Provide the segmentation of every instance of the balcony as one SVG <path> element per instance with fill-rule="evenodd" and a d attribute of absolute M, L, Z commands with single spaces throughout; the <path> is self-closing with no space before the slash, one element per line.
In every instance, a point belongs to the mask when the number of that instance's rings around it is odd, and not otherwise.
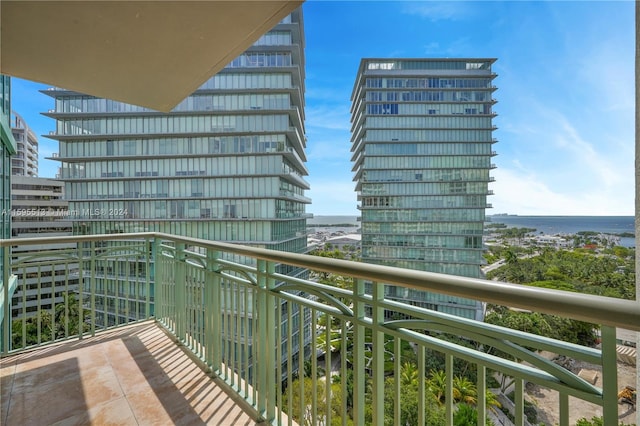
<path fill-rule="evenodd" d="M 5 269 L 0 294 L 2 321 L 2 424 L 28 424 L 30 419 L 69 423 L 198 424 L 318 424 L 347 423 L 346 412 L 353 418 L 353 424 L 385 424 L 385 409 L 394 411 L 397 426 L 406 402 L 400 380 L 387 381 L 400 376 L 407 357 L 417 360 L 417 424 L 425 424 L 430 402 L 426 394 L 427 353 L 439 353 L 444 359 L 444 393 L 438 401 L 444 405 L 445 423 L 451 425 L 459 405 L 454 401 L 454 362 L 467 361 L 476 371 L 478 425 L 498 416 L 486 403 L 491 396 L 486 390 L 497 376 L 512 379 L 514 425 L 525 425 L 525 393 L 531 383 L 556 395 L 558 404 L 549 415 L 560 425 L 574 424 L 575 405 L 592 404 L 607 424 L 617 424 L 618 414 L 626 409 L 617 402 L 616 326 L 640 332 L 640 310 L 636 302 L 309 256 L 155 233 L 0 240 L 4 264 L 13 266 Z M 438 293 L 440 297 L 462 297 L 499 305 L 562 316 L 600 325 L 601 348 L 584 347 L 413 306 L 384 297 L 386 284 Z M 10 301 L 21 269 L 45 270 L 44 265 L 66 267 L 68 276 L 81 282 L 76 292 L 57 286 L 65 299 L 29 320 L 25 315 L 12 318 Z M 542 353 L 553 353 L 593 365 L 602 379 L 598 386 L 546 358 Z M 324 273 L 342 275 L 347 285 L 340 288 L 314 282 L 313 276 Z M 463 346 L 441 339 L 443 333 L 462 337 L 475 344 Z M 70 244 L 70 248 L 49 252 L 40 248 L 53 242 Z M 315 272 L 294 277 L 278 272 L 286 268 Z M 347 380 L 325 380 L 322 371 L 353 379 L 348 389 Z M 488 347 L 512 356 L 508 359 L 491 354 Z M 37 286 L 45 287 L 47 276 L 37 278 Z M 295 380 L 304 364 L 305 380 Z"/>

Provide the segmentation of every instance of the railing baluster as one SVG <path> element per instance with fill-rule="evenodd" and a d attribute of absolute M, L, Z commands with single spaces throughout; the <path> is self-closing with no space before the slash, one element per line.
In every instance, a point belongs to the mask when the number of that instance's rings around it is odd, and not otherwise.
<path fill-rule="evenodd" d="M 486 369 L 485 365 L 477 364 L 477 395 L 476 406 L 478 414 L 478 419 L 477 426 L 485 426 L 486 422 L 487 413 L 486 394 L 487 390 Z"/>
<path fill-rule="evenodd" d="M 306 402 L 303 396 L 304 394 L 305 379 L 304 362 L 305 364 L 304 355 L 304 335 L 306 326 L 302 320 L 304 316 L 304 310 L 309 308 L 301 308 L 300 313 L 299 327 L 298 340 L 299 349 L 298 356 L 298 383 L 299 381 L 298 391 L 300 396 L 299 401 L 299 414 L 300 418 L 298 422 L 305 425 L 306 406 Z"/>
<path fill-rule="evenodd" d="M 2 256 L 3 267 L 2 276 L 3 305 L 2 344 L 0 344 L 3 354 L 7 353 L 11 350 L 12 336 L 11 329 L 12 331 L 11 322 L 12 316 L 9 289 L 12 278 L 10 263 L 11 258 L 10 256 L 11 246 L 0 247 L 0 252 Z"/>
<path fill-rule="evenodd" d="M 78 261 L 78 306 L 79 312 L 78 331 L 79 339 L 83 339 L 82 338 L 84 331 L 84 308 L 85 304 L 84 287 L 84 273 L 85 265 L 83 249 L 83 243 L 78 242 L 75 247 Z M 95 313 L 95 311 L 91 306 L 91 311 Z"/>
<path fill-rule="evenodd" d="M 243 293 L 244 299 L 243 309 L 244 311 L 244 340 L 243 338 L 244 346 L 244 369 L 245 373 L 244 388 L 244 394 L 249 396 L 249 388 L 250 384 L 249 381 L 250 361 L 251 363 L 250 354 L 252 350 L 251 341 L 252 335 L 250 327 L 250 314 L 252 314 L 250 307 L 250 302 L 251 300 L 250 295 L 251 289 L 245 288 Z"/>
<path fill-rule="evenodd" d="M 38 308 L 37 313 L 37 344 L 40 345 L 42 344 L 42 332 L 43 312 L 46 313 L 46 311 L 42 309 L 41 286 L 41 269 L 38 264 L 37 271 L 37 285 L 36 283 L 37 290 L 37 294 L 36 303 Z M 23 291 L 25 292 L 27 291 L 26 278 L 23 282 Z"/>
<path fill-rule="evenodd" d="M 524 379 L 515 379 L 514 406 L 515 404 L 515 426 L 524 426 Z"/>
<path fill-rule="evenodd" d="M 293 425 L 293 355 L 292 357 L 293 349 L 293 307 L 291 302 L 287 302 L 287 385 L 286 389 L 287 395 L 287 410 L 288 426 Z"/>
<path fill-rule="evenodd" d="M 284 358 L 282 348 L 283 337 L 282 328 L 282 319 L 283 313 L 282 304 L 280 299 L 276 299 L 276 316 L 277 320 L 274 325 L 276 329 L 276 334 L 275 338 L 276 342 L 275 349 L 276 369 L 277 387 L 275 404 L 277 408 L 276 413 L 276 421 L 280 426 L 282 423 L 282 392 L 280 391 L 283 372 L 283 364 Z M 246 320 L 246 310 L 244 317 Z M 246 347 L 244 352 L 246 355 Z"/>
<path fill-rule="evenodd" d="M 118 277 L 117 278 L 120 282 L 125 292 L 125 323 L 127 324 L 131 322 L 129 304 L 130 306 L 130 300 L 132 300 L 132 295 L 130 289 L 128 278 L 125 278 L 125 273 L 124 275 L 123 269 L 125 265 L 125 261 L 123 260 L 117 262 Z M 133 321 L 138 321 L 138 315 L 134 315 L 137 317 Z M 136 262 L 140 262 L 139 261 L 136 256 Z"/>
<path fill-rule="evenodd" d="M 385 355 L 384 338 L 384 332 L 380 329 L 384 321 L 384 308 L 380 305 L 384 298 L 384 284 L 375 281 L 372 285 L 373 296 L 372 301 L 372 362 L 373 396 L 372 400 L 373 416 L 373 424 L 381 426 L 384 422 L 384 360 Z"/>
<path fill-rule="evenodd" d="M 325 317 L 327 320 L 327 326 L 325 330 L 325 346 L 324 350 L 325 356 L 325 401 L 327 417 L 326 422 L 327 426 L 332 424 L 332 404 L 331 385 L 332 381 L 331 368 L 332 354 L 330 349 L 331 345 L 331 324 L 334 318 L 330 315 L 325 313 Z"/>
<path fill-rule="evenodd" d="M 311 424 L 318 424 L 318 405 L 317 386 L 316 386 L 318 378 L 316 350 L 317 346 L 317 334 L 315 329 L 317 322 L 316 309 L 311 309 L 311 320 L 310 324 L 311 330 L 311 355 L 310 359 L 311 369 L 311 402 L 310 400 L 311 408 Z"/>
<path fill-rule="evenodd" d="M 417 353 L 418 359 L 418 385 L 419 387 L 418 392 L 419 398 L 418 405 L 419 409 L 418 416 L 418 424 L 422 426 L 426 423 L 425 414 L 425 403 L 426 399 L 425 392 L 426 365 L 425 349 L 424 345 L 419 345 Z M 399 381 L 400 376 L 397 376 Z"/>
<path fill-rule="evenodd" d="M 64 288 L 64 292 L 65 298 L 64 303 L 65 307 L 64 322 L 65 338 L 68 338 L 70 336 L 69 323 L 69 314 L 70 310 L 69 303 L 70 294 L 69 289 L 69 278 L 70 274 L 69 263 L 67 260 L 64 264 L 65 273 Z M 78 310 L 81 310 L 83 308 L 81 303 L 82 302 L 78 301 Z"/>
<path fill-rule="evenodd" d="M 23 287 L 22 296 L 22 348 L 27 348 L 27 331 L 26 325 L 27 317 L 26 313 L 27 301 L 26 280 L 23 278 L 22 283 L 22 289 Z M 27 276 L 27 269 L 25 265 L 22 269 L 22 277 L 25 277 Z M 21 285 L 17 282 L 17 286 Z"/>
<path fill-rule="evenodd" d="M 176 334 L 181 342 L 185 341 L 186 326 L 185 324 L 186 308 L 185 303 L 186 281 L 186 266 L 185 243 L 177 243 L 175 251 L 175 263 L 174 267 L 175 285 L 175 310 Z"/>
<path fill-rule="evenodd" d="M 162 253 L 162 249 L 161 247 L 162 241 L 159 237 L 155 237 L 152 241 L 152 248 L 151 259 L 148 263 L 146 274 L 145 293 L 145 317 L 149 319 L 152 315 L 157 319 L 163 316 L 158 314 L 162 301 L 162 297 L 164 286 L 163 281 L 164 277 L 162 273 L 164 266 L 165 259 Z M 153 291 L 154 295 L 153 312 L 151 308 L 151 282 L 153 279 Z M 150 271 L 152 267 L 154 271 Z M 160 300 L 158 300 L 160 295 Z"/>
<path fill-rule="evenodd" d="M 400 426 L 401 416 L 401 406 L 400 402 L 401 394 L 401 367 L 402 369 L 401 360 L 401 351 L 402 341 L 399 337 L 394 337 L 394 426 Z"/>
<path fill-rule="evenodd" d="M 602 378 L 603 398 L 603 423 L 606 425 L 616 425 L 618 420 L 617 394 L 618 390 L 617 379 L 617 362 L 616 339 L 616 331 L 615 327 L 607 326 L 601 326 L 601 333 Z"/>
<path fill-rule="evenodd" d="M 230 355 L 228 359 L 228 363 L 232 376 L 232 382 L 236 390 L 240 388 L 240 383 L 236 378 L 237 366 L 236 368 L 237 340 L 237 327 L 238 307 L 237 292 L 239 284 L 231 283 L 229 289 L 229 293 L 230 303 L 228 311 L 229 313 L 229 334 L 227 340 L 230 346 Z"/>
<path fill-rule="evenodd" d="M 348 345 L 347 336 L 348 331 L 347 326 L 347 320 L 340 320 L 341 330 L 341 349 L 339 353 L 340 355 L 340 371 L 342 399 L 342 413 L 345 413 L 342 417 L 342 426 L 346 426 L 348 417 L 347 415 L 348 409 L 348 389 L 347 385 L 349 373 L 347 363 L 347 349 Z M 352 380 L 353 378 L 353 372 L 352 374 Z M 351 321 L 353 321 L 352 317 Z"/>
<path fill-rule="evenodd" d="M 445 356 L 445 383 L 446 415 L 446 419 L 447 425 L 453 425 L 453 416 L 454 412 L 453 409 L 454 405 L 453 390 L 453 369 L 454 371 L 453 355 L 447 353 Z"/>
<path fill-rule="evenodd" d="M 146 288 L 145 295 L 145 303 L 144 307 L 145 311 L 144 318 L 148 319 L 152 316 L 150 304 L 150 293 L 149 289 L 151 281 L 157 282 L 158 277 L 157 273 L 159 260 L 157 256 L 157 251 L 159 243 L 159 238 L 152 238 L 154 239 L 146 238 L 145 262 L 146 266 L 145 273 L 145 284 Z M 137 278 L 137 274 L 136 273 L 135 285 L 137 297 L 136 300 L 137 313 L 140 314 L 139 310 L 141 297 L 139 289 L 141 287 Z"/>
<path fill-rule="evenodd" d="M 558 392 L 559 398 L 559 426 L 569 426 L 569 395 L 563 392 Z"/>
<path fill-rule="evenodd" d="M 365 302 L 364 298 L 365 292 L 365 287 L 364 280 L 358 278 L 354 280 L 354 326 L 354 343 L 353 358 L 354 362 L 353 371 L 353 395 L 354 401 L 353 405 L 354 415 L 354 424 L 359 425 L 365 424 L 365 369 L 364 354 L 365 338 L 365 328 L 363 324 L 365 317 Z"/>

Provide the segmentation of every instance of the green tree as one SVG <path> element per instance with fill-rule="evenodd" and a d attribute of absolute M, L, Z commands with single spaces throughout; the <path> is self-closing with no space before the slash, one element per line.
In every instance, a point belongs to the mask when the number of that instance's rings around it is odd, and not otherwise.
<path fill-rule="evenodd" d="M 12 349 L 26 347 L 46 342 L 51 341 L 52 329 L 52 320 L 51 314 L 47 311 L 39 310 L 36 316 L 23 319 L 17 319 L 12 322 Z M 25 340 L 26 346 L 23 346 L 23 340 Z M 26 339 L 22 339 L 24 335 Z"/>
<path fill-rule="evenodd" d="M 584 417 L 577 420 L 576 425 L 577 426 L 604 426 L 603 417 L 601 416 L 593 416 L 590 421 L 585 418 Z M 619 426 L 626 426 L 624 422 L 619 422 Z M 635 422 L 634 424 L 630 424 L 626 425 L 627 426 L 635 426 Z"/>
<path fill-rule="evenodd" d="M 562 317 L 534 312 L 523 312 L 511 310 L 509 308 L 498 306 L 490 306 L 487 314 L 485 318 L 485 322 L 513 329 L 556 339 L 585 346 L 593 346 L 597 338 L 596 330 L 598 329 L 596 325 Z"/>
<path fill-rule="evenodd" d="M 469 405 L 465 404 L 459 404 L 456 411 L 454 412 L 453 421 L 454 426 L 474 426 L 478 424 L 478 414 L 477 409 Z M 493 426 L 494 424 L 491 420 L 487 418 L 485 422 L 486 426 Z"/>
<path fill-rule="evenodd" d="M 465 377 L 455 376 L 453 379 L 453 395 L 454 401 L 470 405 L 476 405 L 477 401 L 477 389 L 475 384 L 470 381 Z"/>
<path fill-rule="evenodd" d="M 40 309 L 35 316 L 24 319 L 17 319 L 12 322 L 12 348 L 23 348 L 23 328 L 26 332 L 26 346 L 30 346 L 55 340 L 77 335 L 79 334 L 80 314 L 80 304 L 75 294 L 69 293 L 63 296 L 63 301 L 55 304 L 53 316 L 49 310 Z M 89 310 L 83 309 L 83 315 L 85 319 L 89 317 Z M 40 334 L 38 339 L 38 330 L 40 330 Z"/>
<path fill-rule="evenodd" d="M 400 424 L 408 426 L 418 424 L 420 405 L 419 391 L 420 385 L 418 370 L 415 364 L 411 363 L 404 363 L 401 367 L 399 377 L 401 389 L 400 395 Z M 435 398 L 429 394 L 430 391 L 425 382 L 425 391 L 428 396 L 423 404 L 424 412 L 423 414 L 428 426 L 442 426 L 446 424 L 445 419 L 445 409 L 437 403 Z M 392 424 L 397 414 L 394 412 L 395 400 L 395 382 L 396 378 L 391 377 L 386 379 L 385 384 L 385 424 Z"/>
<path fill-rule="evenodd" d="M 56 339 L 62 338 L 79 334 L 80 312 L 80 304 L 75 294 L 71 293 L 63 295 L 63 302 L 56 304 L 55 308 L 54 321 L 55 335 Z M 88 318 L 90 314 L 90 310 L 83 309 L 83 317 Z"/>
<path fill-rule="evenodd" d="M 289 398 L 291 398 L 292 408 L 292 413 L 289 413 L 298 424 L 309 426 L 314 426 L 318 424 L 327 424 L 327 417 L 331 412 L 331 425 L 342 425 L 342 417 L 348 415 L 342 412 L 342 389 L 339 383 L 332 383 L 330 386 L 330 396 L 327 402 L 325 378 L 321 378 L 314 380 L 308 377 L 302 377 L 303 393 L 300 392 L 301 379 L 296 379 L 291 383 L 290 392 L 285 392 L 283 399 L 283 407 L 287 408 L 289 403 Z M 353 425 L 352 419 L 348 418 L 347 425 Z M 314 422 L 313 413 L 314 409 L 314 404 L 316 417 Z M 315 402 L 313 398 L 314 390 L 316 397 Z M 301 403 L 303 407 L 301 412 Z"/>

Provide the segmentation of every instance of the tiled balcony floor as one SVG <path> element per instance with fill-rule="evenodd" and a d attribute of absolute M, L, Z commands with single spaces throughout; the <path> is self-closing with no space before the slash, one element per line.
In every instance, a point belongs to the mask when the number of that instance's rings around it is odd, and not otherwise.
<path fill-rule="evenodd" d="M 95 337 L 66 343 L 4 358 L 0 362 L 0 397 L 1 411 L 0 424 L 7 425 L 154 425 L 255 425 L 248 412 L 217 384 L 217 380 L 209 378 L 155 323 L 147 322 L 139 325 L 99 333 Z"/>

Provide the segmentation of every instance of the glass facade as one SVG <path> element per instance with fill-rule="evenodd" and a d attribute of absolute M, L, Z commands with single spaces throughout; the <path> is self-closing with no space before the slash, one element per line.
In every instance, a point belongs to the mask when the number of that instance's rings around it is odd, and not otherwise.
<path fill-rule="evenodd" d="M 496 154 L 493 150 L 493 93 L 496 89 L 492 82 L 496 75 L 490 70 L 495 59 L 362 59 L 352 96 L 352 147 L 355 177 L 362 223 L 362 257 L 364 262 L 477 278 L 482 278 L 482 237 L 490 178 L 491 158 Z M 482 319 L 483 308 L 477 301 L 390 287 L 386 289 L 387 296 L 425 307 L 469 318 Z"/>
<path fill-rule="evenodd" d="M 167 114 L 136 106 L 56 88 L 43 91 L 55 99 L 55 111 L 46 114 L 56 119 L 56 131 L 48 136 L 59 141 L 59 160 L 75 234 L 147 231 L 158 231 L 297 252 L 306 252 L 306 206 L 310 201 L 304 194 L 308 188 L 304 137 L 304 45 L 300 12 L 296 12 L 258 40 L 254 45 Z"/>
<path fill-rule="evenodd" d="M 10 124 L 11 111 L 10 94 L 11 96 L 10 83 L 10 77 L 2 75 L 0 75 L 0 180 L 0 239 L 9 239 L 11 235 L 11 156 L 16 153 L 16 143 L 13 137 Z M 4 248 L 0 250 L 0 270 L 5 271 L 4 258 Z"/>

